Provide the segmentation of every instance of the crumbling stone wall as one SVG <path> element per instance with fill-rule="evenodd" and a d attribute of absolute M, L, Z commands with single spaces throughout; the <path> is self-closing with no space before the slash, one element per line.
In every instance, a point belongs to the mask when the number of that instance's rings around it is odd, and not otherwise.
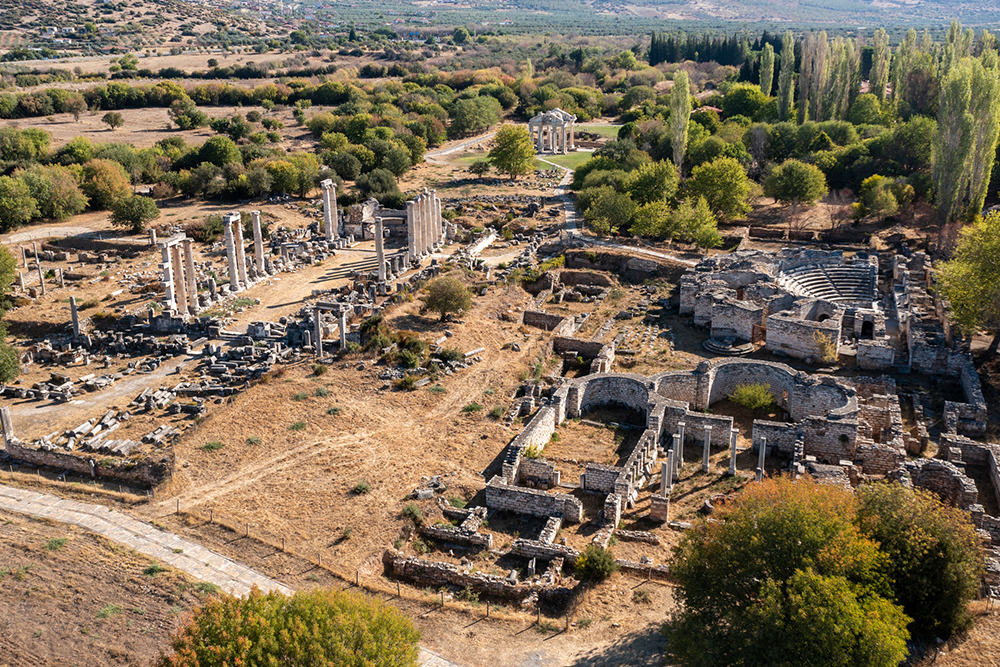
<path fill-rule="evenodd" d="M 567 318 L 562 316 L 546 313 L 542 311 L 529 311 L 525 310 L 522 316 L 522 324 L 534 327 L 563 336 L 571 334 L 574 322 L 573 318 Z"/>
<path fill-rule="evenodd" d="M 590 462 L 585 465 L 585 472 L 581 477 L 581 488 L 585 490 L 596 491 L 604 493 L 609 493 L 613 492 L 618 478 L 622 471 L 621 467 L 612 466 Z"/>
<path fill-rule="evenodd" d="M 714 301 L 711 312 L 711 337 L 723 339 L 729 336 L 733 336 L 746 341 L 752 340 L 754 326 L 762 327 L 764 318 L 764 307 L 749 301 L 723 299 Z"/>
<path fill-rule="evenodd" d="M 96 478 L 105 479 L 132 485 L 155 487 L 170 477 L 173 467 L 173 452 L 157 452 L 153 457 L 140 460 L 125 459 L 118 457 L 80 455 L 69 452 L 51 451 L 30 447 L 15 439 L 9 439 L 6 443 L 6 451 L 12 458 L 36 465 L 45 466 L 71 471 L 82 476 L 89 476 L 93 473 Z M 94 461 L 93 469 L 90 461 Z"/>
<path fill-rule="evenodd" d="M 914 487 L 927 489 L 938 495 L 944 502 L 962 509 L 967 509 L 978 502 L 978 491 L 974 481 L 967 477 L 960 469 L 950 462 L 933 459 L 918 459 L 904 462 L 903 470 L 910 479 Z"/>
<path fill-rule="evenodd" d="M 543 517 L 561 514 L 567 522 L 579 523 L 583 516 L 582 503 L 572 495 L 559 493 L 550 494 L 543 491 L 510 485 L 497 475 L 486 484 L 486 506 L 492 510 L 497 509 Z"/>
<path fill-rule="evenodd" d="M 534 459 L 522 458 L 519 468 L 519 483 L 530 488 L 549 489 L 560 485 L 560 472 L 556 470 L 555 466 L 553 463 L 540 459 Z"/>
<path fill-rule="evenodd" d="M 786 311 L 768 316 L 765 348 L 769 351 L 782 353 L 794 358 L 819 361 L 823 358 L 823 351 L 817 339 L 819 337 L 824 337 L 832 344 L 834 353 L 839 353 L 841 330 L 840 318 L 831 318 L 821 322 L 803 319 L 800 314 L 793 311 Z"/>

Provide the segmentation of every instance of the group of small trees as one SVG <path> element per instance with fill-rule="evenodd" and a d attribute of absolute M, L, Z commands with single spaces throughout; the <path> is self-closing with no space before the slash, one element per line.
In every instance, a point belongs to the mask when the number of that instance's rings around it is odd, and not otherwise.
<path fill-rule="evenodd" d="M 966 513 L 944 505 L 932 494 L 889 483 L 868 484 L 853 493 L 842 488 L 782 478 L 746 487 L 714 516 L 712 521 L 687 532 L 677 548 L 671 570 L 682 606 L 669 625 L 670 651 L 682 665 L 705 667 L 803 664 L 852 667 L 895 667 L 906 657 L 909 637 L 947 637 L 969 625 L 968 601 L 974 596 L 983 563 L 977 537 Z"/>

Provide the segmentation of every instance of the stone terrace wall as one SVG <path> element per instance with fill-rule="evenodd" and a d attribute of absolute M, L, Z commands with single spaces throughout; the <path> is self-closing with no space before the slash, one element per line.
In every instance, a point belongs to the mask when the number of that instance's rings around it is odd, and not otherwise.
<path fill-rule="evenodd" d="M 155 487 L 171 476 L 173 466 L 173 453 L 162 452 L 155 454 L 155 460 L 149 459 L 139 461 L 99 455 L 79 455 L 67 452 L 55 451 L 48 451 L 28 446 L 15 439 L 9 439 L 6 444 L 6 451 L 12 458 L 36 465 L 40 465 L 68 470 L 83 476 L 91 475 L 90 460 L 94 461 L 94 474 L 97 478 L 112 480 L 123 483 Z"/>
<path fill-rule="evenodd" d="M 610 466 L 591 462 L 586 464 L 585 472 L 581 477 L 581 488 L 585 490 L 596 491 L 604 493 L 610 493 L 614 491 L 615 485 L 619 476 L 624 470 L 620 467 Z"/>
<path fill-rule="evenodd" d="M 522 459 L 523 450 L 534 445 L 544 450 L 545 445 L 550 441 L 558 422 L 561 422 L 557 409 L 551 406 L 543 406 L 508 446 L 508 455 L 503 465 L 503 477 L 508 484 L 513 484 L 518 476 L 518 469 Z"/>
<path fill-rule="evenodd" d="M 583 517 L 582 503 L 570 494 L 550 494 L 543 491 L 508 485 L 498 476 L 491 479 L 486 486 L 486 505 L 492 510 L 503 510 L 536 516 L 545 517 L 561 514 L 566 522 L 580 523 Z"/>
<path fill-rule="evenodd" d="M 580 285 L 588 286 L 593 285 L 604 287 L 612 287 L 616 284 L 610 277 L 604 274 L 590 271 L 574 270 L 564 270 L 559 273 L 559 282 L 567 286 L 573 287 Z"/>
<path fill-rule="evenodd" d="M 906 459 L 906 454 L 903 448 L 863 441 L 859 439 L 856 452 L 856 461 L 861 464 L 864 475 L 885 475 L 899 467 Z"/>
<path fill-rule="evenodd" d="M 557 335 L 571 335 L 574 324 L 573 318 L 569 318 L 540 311 L 524 311 L 522 318 L 522 324 L 542 329 L 548 332 L 553 332 Z"/>
<path fill-rule="evenodd" d="M 568 337 L 558 336 L 553 339 L 553 352 L 560 355 L 568 351 L 576 351 L 578 355 L 586 359 L 592 359 L 597 357 L 606 345 L 599 341 L 591 341 Z"/>

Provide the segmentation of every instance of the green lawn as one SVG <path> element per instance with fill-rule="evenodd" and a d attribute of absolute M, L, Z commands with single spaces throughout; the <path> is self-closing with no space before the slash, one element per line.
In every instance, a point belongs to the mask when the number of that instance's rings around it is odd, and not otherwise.
<path fill-rule="evenodd" d="M 452 159 L 448 161 L 456 166 L 467 167 L 475 162 L 486 160 L 485 156 L 480 157 L 474 156 L 467 156 L 465 157 Z M 533 168 L 536 169 L 547 170 L 552 168 L 552 166 L 541 162 L 536 159 Z M 495 175 L 495 173 L 491 171 L 491 175 Z"/>
<path fill-rule="evenodd" d="M 621 125 L 597 125 L 577 124 L 576 129 L 580 131 L 585 131 L 599 134 L 603 137 L 611 138 L 613 139 L 617 138 Z"/>
<path fill-rule="evenodd" d="M 585 162 L 593 156 L 593 152 L 579 151 L 562 155 L 556 155 L 542 156 L 547 160 L 568 169 L 575 169 L 580 165 Z M 543 168 L 552 168 L 548 165 L 544 165 Z"/>

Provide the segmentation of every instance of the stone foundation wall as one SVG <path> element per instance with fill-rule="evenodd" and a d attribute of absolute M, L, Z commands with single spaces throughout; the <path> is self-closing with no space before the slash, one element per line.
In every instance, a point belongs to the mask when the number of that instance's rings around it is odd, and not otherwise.
<path fill-rule="evenodd" d="M 610 277 L 604 274 L 590 271 L 572 270 L 564 270 L 559 272 L 559 282 L 569 287 L 594 285 L 604 287 L 612 287 L 616 284 Z"/>
<path fill-rule="evenodd" d="M 746 341 L 752 340 L 753 326 L 763 326 L 764 314 L 763 306 L 747 301 L 725 299 L 715 301 L 712 307 L 711 316 L 711 336 L 715 338 L 724 338 L 728 336 L 734 336 Z"/>
<path fill-rule="evenodd" d="M 819 323 L 784 314 L 772 314 L 767 319 L 767 330 L 765 347 L 768 351 L 784 353 L 793 358 L 804 359 L 821 360 L 823 355 L 816 340 L 817 333 L 829 338 L 835 349 L 839 350 L 841 328 L 839 320 L 832 318 Z"/>
<path fill-rule="evenodd" d="M 561 474 L 557 471 L 554 464 L 545 460 L 523 458 L 520 463 L 519 470 L 519 484 L 532 488 L 543 489 L 547 489 L 559 486 Z"/>
<path fill-rule="evenodd" d="M 420 533 L 435 540 L 466 546 L 488 549 L 492 548 L 492 535 L 487 533 L 481 534 L 475 531 L 463 530 L 457 527 L 447 527 L 439 525 L 435 526 L 428 526 L 424 525 L 419 530 Z"/>
<path fill-rule="evenodd" d="M 557 335 L 569 335 L 573 326 L 573 318 L 569 318 L 540 311 L 524 311 L 522 318 L 522 324 L 538 328 L 548 332 L 553 332 Z"/>
<path fill-rule="evenodd" d="M 930 459 L 921 459 L 906 462 L 903 467 L 910 478 L 914 487 L 927 489 L 935 493 L 946 503 L 963 509 L 967 509 L 978 502 L 978 491 L 974 481 L 969 478 L 958 468 L 950 462 Z"/>
<path fill-rule="evenodd" d="M 561 514 L 567 522 L 579 523 L 583 517 L 582 503 L 576 497 L 566 494 L 549 494 L 543 491 L 508 485 L 500 477 L 494 477 L 486 486 L 486 504 L 492 511 L 497 509 L 543 517 Z"/>
<path fill-rule="evenodd" d="M 542 560 L 550 560 L 556 558 L 563 558 L 567 563 L 575 564 L 580 553 L 571 547 L 534 540 L 519 539 L 514 541 L 511 550 L 512 554 L 529 559 L 536 558 Z"/>
<path fill-rule="evenodd" d="M 856 359 L 858 368 L 868 370 L 884 370 L 890 368 L 895 362 L 895 352 L 894 348 L 880 341 L 862 340 L 857 341 L 857 355 Z"/>
<path fill-rule="evenodd" d="M 93 473 L 96 478 L 116 481 L 125 484 L 155 487 L 170 477 L 173 469 L 173 452 L 163 452 L 155 454 L 155 459 L 133 460 L 96 454 L 86 455 L 78 455 L 70 452 L 48 451 L 27 446 L 17 440 L 11 439 L 6 444 L 6 451 L 12 458 L 32 464 L 71 471 L 82 476 L 90 476 L 92 472 L 90 461 L 94 462 Z"/>
<path fill-rule="evenodd" d="M 581 477 L 581 488 L 585 490 L 596 491 L 603 493 L 612 493 L 618 478 L 622 472 L 622 468 L 593 463 L 586 463 L 585 473 Z"/>
<path fill-rule="evenodd" d="M 883 476 L 896 469 L 906 460 L 906 454 L 903 448 L 869 442 L 862 442 L 859 438 L 859 443 L 856 450 L 855 461 L 861 465 L 863 473 L 867 475 L 878 475 Z"/>

